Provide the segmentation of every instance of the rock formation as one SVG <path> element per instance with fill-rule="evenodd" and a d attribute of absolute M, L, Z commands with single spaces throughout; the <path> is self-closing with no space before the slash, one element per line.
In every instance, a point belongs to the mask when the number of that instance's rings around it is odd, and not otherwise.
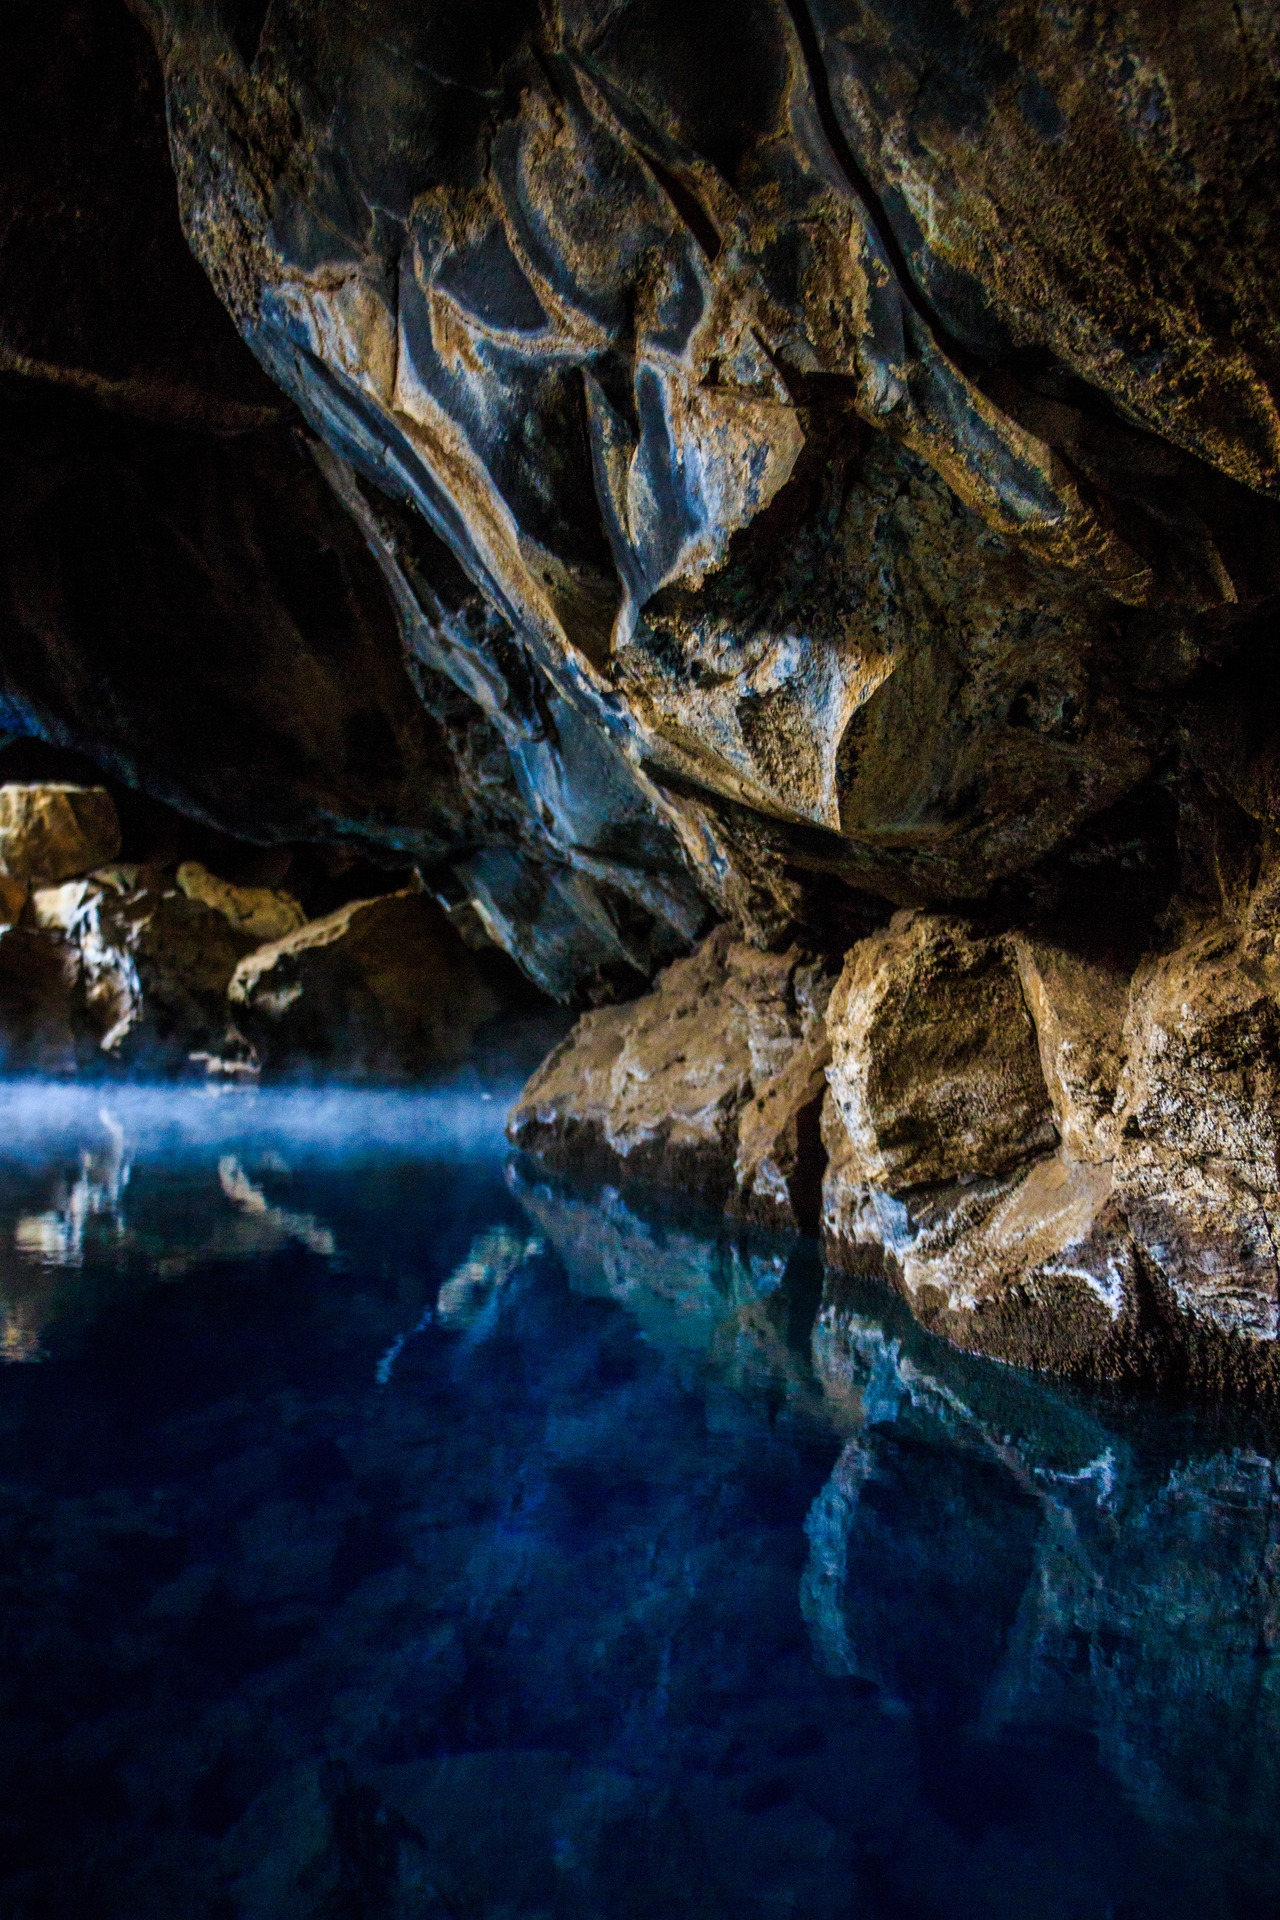
<path fill-rule="evenodd" d="M 473 959 L 434 901 L 409 891 L 352 904 L 259 947 L 240 960 L 225 990 L 230 1017 L 267 1065 L 306 1065 L 332 1073 L 410 1077 L 464 1060 L 477 1028 L 500 1011 L 500 1002 L 481 979 Z"/>
<path fill-rule="evenodd" d="M 511 1139 L 563 1169 L 597 1170 L 649 1184 L 664 1184 L 769 1223 L 811 1230 L 816 1227 L 821 1164 L 818 1125 L 828 1051 L 823 1015 L 832 982 L 821 967 L 797 953 L 762 954 L 719 929 L 688 958 L 671 964 L 646 1000 L 587 1014 L 531 1079 L 510 1117 Z"/>
<path fill-rule="evenodd" d="M 0 729 L 89 757 L 108 780 L 256 846 L 328 847 L 420 878 L 456 928 L 504 948 L 544 994 L 593 1012 L 531 1086 L 514 1125 L 530 1149 L 690 1187 L 756 1218 L 823 1231 L 834 1257 L 885 1271 L 932 1327 L 1007 1358 L 1115 1377 L 1189 1372 L 1207 1384 L 1268 1375 L 1277 1327 L 1275 871 L 1280 765 L 1271 639 L 1280 593 L 1278 38 L 1257 7 L 899 6 L 876 0 L 490 3 L 469 11 L 323 0 L 55 0 L 16 30 L 0 93 Z M 334 1062 L 328 941 L 201 882 L 85 878 L 117 858 L 102 851 L 55 882 L 90 890 L 46 909 L 16 868 L 0 877 L 10 1058 L 70 1058 L 55 1014 L 69 951 L 94 1046 L 126 1017 L 93 943 L 145 959 L 212 914 L 208 981 L 177 960 L 173 1011 L 152 977 L 155 1046 L 215 1055 L 224 981 L 264 940 L 285 950 L 235 1002 L 267 1052 L 308 1022 L 307 1057 Z M 421 1065 L 437 1043 L 390 1044 L 370 1013 L 360 1058 Z M 302 996 L 271 1012 L 275 972 Z"/>
<path fill-rule="evenodd" d="M 194 860 L 176 866 L 93 863 L 120 848 L 120 826 L 108 791 L 65 785 L 0 787 L 0 844 L 13 894 L 10 924 L 0 930 L 0 999 L 7 1069 L 59 1073 L 90 1069 L 165 1072 L 199 1069 L 235 1076 L 323 1071 L 341 1077 L 409 1078 L 461 1063 L 483 1023 L 506 1010 L 501 983 L 488 979 L 440 906 L 419 889 L 353 901 L 329 914 L 308 919 L 299 901 L 283 891 L 227 883 Z"/>

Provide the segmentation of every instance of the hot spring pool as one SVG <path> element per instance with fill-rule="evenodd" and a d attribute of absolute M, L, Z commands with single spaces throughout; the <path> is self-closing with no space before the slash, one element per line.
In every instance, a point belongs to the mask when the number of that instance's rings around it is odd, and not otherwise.
<path fill-rule="evenodd" d="M 1257 1422 L 1091 1400 L 953 1353 L 919 1332 L 884 1294 L 824 1286 L 815 1250 L 555 1187 L 507 1162 L 501 1097 L 10 1088 L 0 1104 L 0 1914 L 10 1920 L 632 1920 L 1233 1920 L 1280 1910 L 1280 1493 L 1268 1430 Z"/>

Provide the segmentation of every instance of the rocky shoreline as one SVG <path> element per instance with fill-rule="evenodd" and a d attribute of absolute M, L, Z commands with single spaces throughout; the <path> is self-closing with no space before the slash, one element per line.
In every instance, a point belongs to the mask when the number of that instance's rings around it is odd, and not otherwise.
<path fill-rule="evenodd" d="M 982 928 L 955 917 L 904 911 L 835 962 L 799 952 L 762 956 L 719 929 L 638 1004 L 586 1014 L 527 1085 L 508 1123 L 512 1142 L 550 1166 L 682 1191 L 746 1217 L 820 1236 L 829 1266 L 891 1283 L 924 1326 L 967 1350 L 1080 1379 L 1225 1392 L 1277 1392 L 1277 987 L 1271 880 L 1261 880 L 1236 921 L 1205 926 L 1173 951 L 1143 960 L 1130 974 L 1041 936 Z"/>

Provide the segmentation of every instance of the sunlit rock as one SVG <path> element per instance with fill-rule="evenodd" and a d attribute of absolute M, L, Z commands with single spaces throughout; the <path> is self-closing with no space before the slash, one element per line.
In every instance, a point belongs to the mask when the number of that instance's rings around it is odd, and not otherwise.
<path fill-rule="evenodd" d="M 342 1074 L 414 1075 L 462 1061 L 478 1028 L 501 1009 L 498 997 L 482 980 L 471 955 L 436 902 L 420 892 L 403 892 L 352 903 L 246 955 L 235 969 L 226 993 L 230 1015 L 269 1068 L 296 1066 Z"/>

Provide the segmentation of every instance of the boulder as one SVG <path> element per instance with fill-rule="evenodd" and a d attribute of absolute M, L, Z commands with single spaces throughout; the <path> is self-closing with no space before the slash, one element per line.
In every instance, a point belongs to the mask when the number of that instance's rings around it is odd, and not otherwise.
<path fill-rule="evenodd" d="M 120 828 L 114 804 L 106 788 L 58 784 L 14 784 L 0 785 L 0 867 L 10 880 L 26 886 L 49 885 L 81 876 L 114 860 L 120 849 Z"/>
<path fill-rule="evenodd" d="M 1233 927 L 1219 925 L 1172 953 L 1146 962 L 1135 975 L 1125 1029 L 1126 1060 L 1117 1095 L 1116 1191 L 1145 1257 L 1171 1290 L 1178 1307 L 1219 1332 L 1275 1339 L 1280 1288 L 1280 1180 L 1276 1171 L 1280 1134 L 1280 966 L 1274 956 L 1249 957 Z"/>
<path fill-rule="evenodd" d="M 783 954 L 760 954 L 720 927 L 689 956 L 664 970 L 653 993 L 630 1005 L 588 1013 L 530 1080 L 512 1111 L 508 1132 L 515 1143 L 554 1164 L 670 1186 L 774 1224 L 816 1230 L 820 1168 L 817 1129 L 826 1053 L 823 1017 L 830 981 L 822 966 L 794 948 Z"/>
<path fill-rule="evenodd" d="M 1015 957 L 1006 941 L 976 936 L 956 919 L 908 912 L 852 949 L 830 1001 L 827 1024 L 832 1053 L 828 1079 L 846 1125 L 860 1179 L 894 1193 L 975 1174 L 998 1174 L 1055 1144 L 1056 1137 L 1035 1031 L 1024 1000 Z"/>
<path fill-rule="evenodd" d="M 422 892 L 405 891 L 349 904 L 249 953 L 234 970 L 226 1000 L 235 1027 L 253 1044 L 265 1069 L 306 1068 L 341 1075 L 405 1078 L 460 1063 L 479 1027 L 501 1010 L 497 994 L 483 981 L 472 956 L 438 904 Z"/>

